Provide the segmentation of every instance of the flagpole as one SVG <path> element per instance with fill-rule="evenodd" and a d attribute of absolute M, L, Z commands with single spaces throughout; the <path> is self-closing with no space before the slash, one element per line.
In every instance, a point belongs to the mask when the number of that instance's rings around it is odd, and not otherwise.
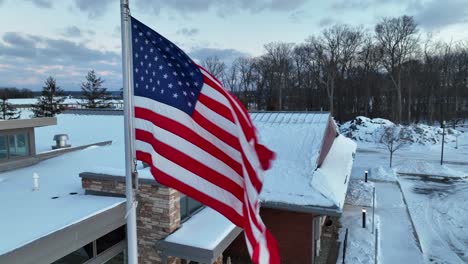
<path fill-rule="evenodd" d="M 135 196 L 133 191 L 132 176 L 137 171 L 134 165 L 135 159 L 134 143 L 133 114 L 134 107 L 133 104 L 133 82 L 131 48 L 131 36 L 130 13 L 128 0 L 121 0 L 121 23 L 122 45 L 123 88 L 124 100 L 124 119 L 125 141 L 125 161 L 126 183 L 126 191 L 127 227 L 127 259 L 129 264 L 138 264 L 136 216 L 136 209 Z M 139 181 L 138 180 L 135 176 L 135 181 Z"/>

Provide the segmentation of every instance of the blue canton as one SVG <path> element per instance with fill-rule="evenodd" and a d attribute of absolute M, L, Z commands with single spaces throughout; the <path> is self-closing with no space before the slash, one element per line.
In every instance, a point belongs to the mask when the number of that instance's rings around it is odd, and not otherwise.
<path fill-rule="evenodd" d="M 171 42 L 136 19 L 131 17 L 132 33 L 133 65 L 134 95 L 145 97 L 169 105 L 192 115 L 196 103 L 203 84 L 203 76 L 197 65 L 179 48 Z"/>

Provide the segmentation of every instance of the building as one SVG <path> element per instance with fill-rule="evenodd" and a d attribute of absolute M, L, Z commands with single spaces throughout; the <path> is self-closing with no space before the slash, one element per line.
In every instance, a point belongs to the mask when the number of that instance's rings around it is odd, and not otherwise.
<path fill-rule="evenodd" d="M 109 260 L 121 264 L 125 249 L 124 225 L 125 221 L 123 133 L 121 116 L 61 115 L 57 126 L 50 126 L 37 129 L 36 148 L 39 154 L 50 153 L 50 142 L 54 134 L 67 133 L 74 148 L 51 159 L 45 160 L 28 167 L 0 173 L 0 199 L 13 201 L 8 205 L 0 205 L 0 210 L 10 217 L 1 220 L 0 233 L 6 234 L 9 239 L 0 241 L 0 263 L 65 263 L 64 258 L 72 258 L 79 263 L 104 263 Z M 278 240 L 283 263 L 314 263 L 321 252 L 321 228 L 327 216 L 341 216 L 342 209 L 356 144 L 337 133 L 335 125 L 328 113 L 252 113 L 252 118 L 260 133 L 260 140 L 274 150 L 278 155 L 273 167 L 266 175 L 264 188 L 261 195 L 263 220 Z M 200 263 L 221 263 L 223 258 L 244 259 L 248 256 L 241 231 L 221 215 L 172 189 L 159 185 L 153 178 L 148 169 L 138 164 L 139 179 L 137 228 L 139 249 L 139 263 L 175 263 L 177 259 L 196 261 Z M 40 177 L 39 191 L 32 191 L 32 173 L 38 173 Z M 98 142 L 99 147 L 88 147 Z M 18 214 L 16 208 L 23 208 Z"/>

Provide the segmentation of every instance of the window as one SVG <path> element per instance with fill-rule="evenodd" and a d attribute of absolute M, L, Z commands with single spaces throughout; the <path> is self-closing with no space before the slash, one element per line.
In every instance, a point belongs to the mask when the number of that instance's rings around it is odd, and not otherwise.
<path fill-rule="evenodd" d="M 18 133 L 20 134 L 10 135 L 9 138 L 9 156 L 10 158 L 19 157 L 29 156 L 29 141 L 28 134 L 26 133 Z"/>
<path fill-rule="evenodd" d="M 52 263 L 55 264 L 81 264 L 92 258 L 93 258 L 93 247 L 92 243 L 90 243 L 79 249 L 60 259 Z"/>
<path fill-rule="evenodd" d="M 97 254 L 99 254 L 103 252 L 116 244 L 121 241 L 125 239 L 126 235 L 126 230 L 125 226 L 123 226 L 109 233 L 98 239 L 97 239 L 96 243 L 97 247 Z"/>
<path fill-rule="evenodd" d="M 189 217 L 190 217 L 197 211 L 204 206 L 203 205 L 203 204 L 189 197 L 184 195 L 184 196 L 180 198 L 180 211 L 181 219 L 182 221 Z"/>
<path fill-rule="evenodd" d="M 7 157 L 7 143 L 6 136 L 0 136 L 0 160 L 8 158 Z"/>

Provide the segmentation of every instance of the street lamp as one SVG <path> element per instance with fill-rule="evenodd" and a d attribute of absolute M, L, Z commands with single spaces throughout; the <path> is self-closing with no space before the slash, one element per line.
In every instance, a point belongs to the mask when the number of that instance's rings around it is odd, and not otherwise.
<path fill-rule="evenodd" d="M 441 153 L 441 165 L 443 165 L 443 161 L 444 147 L 445 130 L 445 126 L 446 124 L 445 120 L 443 121 L 441 126 L 443 130 L 442 137 Z"/>
<path fill-rule="evenodd" d="M 364 207 L 362 210 L 362 228 L 366 228 L 366 210 Z"/>

